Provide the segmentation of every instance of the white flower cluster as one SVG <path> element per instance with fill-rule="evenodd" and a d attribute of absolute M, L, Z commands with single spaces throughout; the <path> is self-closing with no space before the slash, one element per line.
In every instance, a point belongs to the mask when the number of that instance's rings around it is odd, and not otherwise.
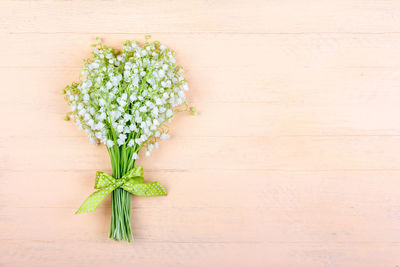
<path fill-rule="evenodd" d="M 169 121 L 179 110 L 175 108 L 183 103 L 187 109 L 184 91 L 188 90 L 188 86 L 182 75 L 183 69 L 176 64 L 173 51 L 156 41 L 152 43 L 147 42 L 142 46 L 134 41 L 127 41 L 120 51 L 103 45 L 100 40 L 94 51 L 92 60 L 87 60 L 82 72 L 83 78 L 82 83 L 75 83 L 65 88 L 66 99 L 70 105 L 71 112 L 68 113 L 68 118 L 74 119 L 78 127 L 85 130 L 93 143 L 103 142 L 110 150 L 114 146 L 134 149 L 132 158 L 137 159 L 140 148 L 146 145 L 147 149 L 146 155 L 150 155 L 151 150 L 158 147 L 157 139 L 169 139 L 168 131 L 162 128 L 164 123 Z"/>

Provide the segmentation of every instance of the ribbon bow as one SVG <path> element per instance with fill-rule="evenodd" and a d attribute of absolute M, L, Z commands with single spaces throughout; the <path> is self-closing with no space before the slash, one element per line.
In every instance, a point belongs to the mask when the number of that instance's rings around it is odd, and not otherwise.
<path fill-rule="evenodd" d="M 160 183 L 156 182 L 144 183 L 143 170 L 142 166 L 137 166 L 131 170 L 120 179 L 116 179 L 110 175 L 106 173 L 98 171 L 96 174 L 96 179 L 94 188 L 99 190 L 91 194 L 85 201 L 78 210 L 75 214 L 90 212 L 94 211 L 104 198 L 115 189 L 120 187 L 134 195 L 141 196 L 163 196 L 167 195 L 166 191 Z"/>

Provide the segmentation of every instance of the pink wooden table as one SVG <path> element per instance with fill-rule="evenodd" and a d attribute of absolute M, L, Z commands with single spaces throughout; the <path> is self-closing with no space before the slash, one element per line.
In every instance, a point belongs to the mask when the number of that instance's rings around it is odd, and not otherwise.
<path fill-rule="evenodd" d="M 400 266 L 400 2 L 396 0 L 378 1 L 349 0 L 345 1 L 296 0 L 268 1 L 195 1 L 0 1 L 0 134 L 0 266 L 7 266 L 266 266 Z M 142 157 L 139 162 L 146 170 L 146 180 L 160 180 L 170 195 L 162 198 L 133 198 L 133 217 L 135 245 L 108 240 L 110 197 L 92 214 L 74 215 L 74 211 L 93 190 L 95 170 L 111 171 L 105 148 L 92 146 L 85 135 L 72 124 L 62 121 L 68 108 L 60 92 L 64 86 L 78 79 L 82 59 L 88 56 L 96 36 L 102 37 L 106 44 L 119 46 L 126 39 L 144 40 L 145 33 L 175 49 L 179 63 L 185 67 L 190 86 L 189 97 L 199 111 L 199 117 L 179 116 L 171 125 L 172 139 L 161 143 L 160 148 L 149 158 Z"/>

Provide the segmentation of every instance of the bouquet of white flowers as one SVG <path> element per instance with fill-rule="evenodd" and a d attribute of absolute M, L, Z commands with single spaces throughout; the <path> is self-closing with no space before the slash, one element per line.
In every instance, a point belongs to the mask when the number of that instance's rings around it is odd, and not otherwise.
<path fill-rule="evenodd" d="M 67 86 L 63 91 L 71 110 L 66 116 L 66 120 L 74 120 L 79 128 L 85 130 L 93 144 L 104 143 L 109 153 L 113 172 L 112 176 L 103 172 L 97 172 L 95 189 L 100 189 L 87 198 L 76 213 L 80 213 L 93 211 L 108 194 L 112 192 L 112 207 L 110 232 L 109 237 L 114 239 L 130 241 L 132 236 L 130 212 L 131 208 L 131 194 L 142 196 L 159 196 L 166 195 L 166 191 L 159 182 L 144 183 L 143 170 L 140 166 L 134 166 L 142 147 L 146 148 L 146 156 L 150 156 L 151 151 L 158 146 L 158 140 L 169 139 L 169 130 L 163 125 L 171 120 L 176 113 L 186 111 L 196 114 L 195 109 L 187 104 L 184 91 L 188 90 L 188 85 L 182 76 L 183 68 L 177 65 L 172 51 L 157 41 L 151 43 L 146 35 L 146 42 L 141 46 L 135 41 L 126 41 L 121 50 L 105 46 L 98 37 L 93 53 L 93 58 L 85 60 L 81 82 Z"/>

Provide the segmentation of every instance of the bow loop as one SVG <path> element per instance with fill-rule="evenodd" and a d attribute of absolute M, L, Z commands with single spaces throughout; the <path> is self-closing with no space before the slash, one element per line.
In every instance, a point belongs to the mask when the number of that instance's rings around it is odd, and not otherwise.
<path fill-rule="evenodd" d="M 158 182 L 144 183 L 143 170 L 142 166 L 136 166 L 121 178 L 117 179 L 106 173 L 100 171 L 96 173 L 95 188 L 99 190 L 91 194 L 85 201 L 81 206 L 76 213 L 82 213 L 94 211 L 107 195 L 116 189 L 120 187 L 125 190 L 132 194 L 139 196 L 163 196 L 168 195 L 162 185 Z"/>
<path fill-rule="evenodd" d="M 117 180 L 110 175 L 104 172 L 99 171 L 97 172 L 96 173 L 96 177 L 95 184 L 94 188 L 97 189 L 101 189 L 106 187 L 112 184 Z"/>

